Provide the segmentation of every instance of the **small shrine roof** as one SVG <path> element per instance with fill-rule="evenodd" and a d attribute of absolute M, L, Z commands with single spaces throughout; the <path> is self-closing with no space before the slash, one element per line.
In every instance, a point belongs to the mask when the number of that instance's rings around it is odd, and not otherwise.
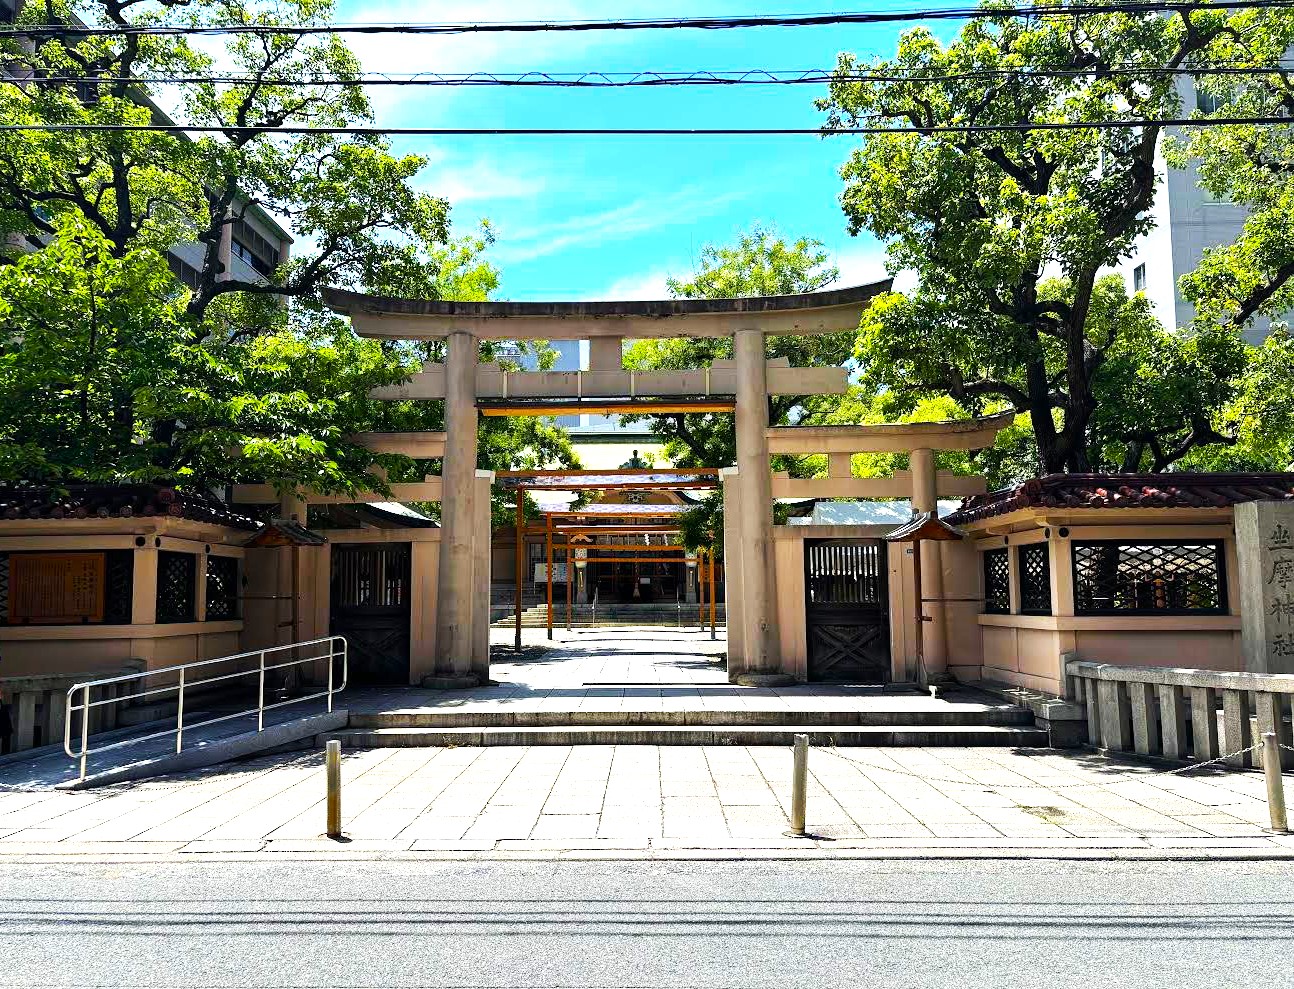
<path fill-rule="evenodd" d="M 70 519 L 164 517 L 180 518 L 251 531 L 261 524 L 212 497 L 180 492 L 170 487 L 153 484 L 89 484 L 45 485 L 13 484 L 0 486 L 0 521 L 36 519 Z"/>
<path fill-rule="evenodd" d="M 1029 480 L 1017 486 L 964 499 L 959 509 L 944 519 L 951 524 L 962 525 L 1027 508 L 1086 509 L 1152 508 L 1224 508 L 1248 501 L 1280 501 L 1294 499 L 1294 473 L 1181 473 L 1151 474 L 1055 474 Z"/>

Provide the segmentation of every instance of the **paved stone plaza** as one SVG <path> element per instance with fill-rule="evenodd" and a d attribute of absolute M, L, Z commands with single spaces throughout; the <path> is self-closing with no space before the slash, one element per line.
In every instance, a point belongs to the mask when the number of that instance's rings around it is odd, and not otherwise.
<path fill-rule="evenodd" d="M 81 792 L 0 792 L 0 855 L 126 852 L 585 852 L 601 848 L 612 854 L 706 850 L 726 855 L 771 850 L 968 850 L 1030 854 L 1174 850 L 1192 854 L 1294 854 L 1294 838 L 1268 836 L 1262 775 L 1221 771 L 1184 777 L 1079 753 L 942 748 L 811 750 L 808 825 L 817 838 L 807 842 L 784 837 L 791 765 L 789 751 L 776 747 L 541 746 L 528 748 L 388 749 L 349 752 L 344 757 L 343 821 L 350 843 L 336 844 L 321 836 L 324 820 L 322 755 L 315 753 L 272 756 L 182 776 Z"/>
<path fill-rule="evenodd" d="M 343 758 L 343 826 L 349 841 L 339 844 L 324 837 L 324 763 L 319 751 L 270 755 L 184 774 L 76 792 L 20 785 L 13 776 L 0 787 L 0 856 L 133 853 L 367 853 L 687 855 L 816 854 L 1178 855 L 1294 855 L 1294 838 L 1270 835 L 1262 774 L 1214 769 L 1175 775 L 1158 766 L 1073 750 L 996 746 L 814 747 L 810 752 L 809 840 L 785 837 L 791 773 L 790 749 L 780 745 L 557 745 L 346 749 Z M 947 699 L 848 686 L 808 685 L 776 689 L 731 686 L 717 657 L 724 644 L 696 631 L 647 629 L 558 634 L 550 651 L 530 651 L 517 663 L 503 658 L 493 669 L 499 685 L 466 691 L 366 690 L 346 696 L 355 711 L 461 713 L 468 717 L 553 712 L 728 711 L 736 715 L 809 709 L 821 713 L 975 711 L 990 699 L 973 691 L 952 692 Z M 549 645 L 542 631 L 526 635 L 529 645 Z"/>

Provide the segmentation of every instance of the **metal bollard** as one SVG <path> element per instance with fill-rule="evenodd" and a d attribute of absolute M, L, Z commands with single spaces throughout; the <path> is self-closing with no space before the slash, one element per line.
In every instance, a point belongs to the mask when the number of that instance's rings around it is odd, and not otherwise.
<path fill-rule="evenodd" d="M 1287 815 L 1283 787 L 1283 781 L 1280 750 L 1276 733 L 1267 731 L 1263 736 L 1263 764 L 1267 790 L 1271 828 L 1273 832 L 1287 833 L 1288 829 Z"/>
<path fill-rule="evenodd" d="M 326 745 L 327 815 L 327 837 L 336 840 L 342 838 L 341 817 L 341 744 L 339 740 L 327 740 Z"/>
<path fill-rule="evenodd" d="M 792 837 L 807 837 L 806 830 L 807 778 L 808 735 L 797 733 L 794 737 L 793 756 L 793 771 L 790 828 L 785 834 Z"/>

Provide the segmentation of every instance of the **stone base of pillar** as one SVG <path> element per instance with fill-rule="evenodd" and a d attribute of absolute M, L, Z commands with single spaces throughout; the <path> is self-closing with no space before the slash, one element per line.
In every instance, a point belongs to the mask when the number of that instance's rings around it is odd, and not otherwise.
<path fill-rule="evenodd" d="M 787 673 L 736 673 L 729 676 L 730 682 L 743 686 L 760 687 L 778 687 L 794 685 L 799 681 L 792 675 Z"/>
<path fill-rule="evenodd" d="M 430 675 L 423 678 L 420 682 L 421 688 L 436 690 L 451 690 L 472 689 L 482 685 L 481 679 L 475 674 L 444 676 Z"/>

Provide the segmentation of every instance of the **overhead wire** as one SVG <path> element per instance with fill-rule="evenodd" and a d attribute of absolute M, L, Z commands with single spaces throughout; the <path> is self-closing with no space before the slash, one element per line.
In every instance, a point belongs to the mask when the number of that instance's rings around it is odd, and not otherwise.
<path fill-rule="evenodd" d="M 869 135 L 900 134 L 944 134 L 1034 131 L 1125 129 L 1152 126 L 1194 128 L 1246 125 L 1292 125 L 1294 120 L 1286 115 L 1218 118 L 1171 118 L 1088 121 L 1032 121 L 992 124 L 959 124 L 893 127 L 859 126 L 806 128 L 680 127 L 591 128 L 539 127 L 503 128 L 388 127 L 374 125 L 337 127 L 300 125 L 264 126 L 157 124 L 18 124 L 0 125 L 0 132 L 88 132 L 107 133 L 130 132 L 293 135 L 404 136 L 704 136 L 811 135 L 827 137 L 838 134 Z"/>
<path fill-rule="evenodd" d="M 1268 66 L 1240 65 L 1179 66 L 1127 65 L 1073 69 L 1002 68 L 943 73 L 888 71 L 839 72 L 825 69 L 797 70 L 756 69 L 723 71 L 705 70 L 672 73 L 647 70 L 628 72 L 591 71 L 563 73 L 533 71 L 513 74 L 483 72 L 453 73 L 368 74 L 351 77 L 281 77 L 244 74 L 128 75 L 35 75 L 9 81 L 21 83 L 78 85 L 131 83 L 147 85 L 187 85 L 368 86 L 615 88 L 666 86 L 713 86 L 826 84 L 834 82 L 883 83 L 934 83 L 989 79 L 1098 78 L 1156 76 L 1264 76 L 1294 70 L 1294 63 L 1279 63 Z"/>
<path fill-rule="evenodd" d="M 1006 6 L 995 7 L 973 6 L 795 14 L 618 19 L 490 22 L 279 24 L 253 23 L 225 24 L 129 24 L 99 25 L 27 24 L 6 26 L 0 33 L 30 37 L 73 35 L 79 37 L 147 35 L 153 36 L 368 34 L 451 35 L 463 34 L 667 30 L 727 30 L 773 27 L 803 27 L 960 19 L 1098 15 L 1116 13 L 1187 13 L 1220 9 L 1287 8 L 1292 0 L 1220 0 L 1208 3 L 1153 0 L 1114 0 L 1106 3 L 1042 3 L 1026 7 Z"/>

